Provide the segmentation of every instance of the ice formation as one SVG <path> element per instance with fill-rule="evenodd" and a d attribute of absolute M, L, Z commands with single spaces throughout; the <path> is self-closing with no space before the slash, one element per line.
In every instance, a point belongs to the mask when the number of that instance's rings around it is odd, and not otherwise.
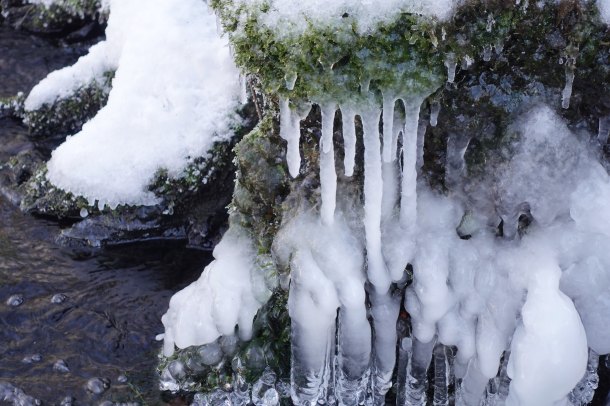
<path fill-rule="evenodd" d="M 419 117 L 430 106 L 430 125 L 435 126 L 441 109 L 438 100 L 428 100 L 436 89 L 402 83 L 398 87 L 370 90 L 371 77 L 362 79 L 358 93 L 335 99 L 329 94 L 310 95 L 311 99 L 289 98 L 298 76 L 288 74 L 279 103 L 279 136 L 286 141 L 286 158 L 289 174 L 298 181 L 301 174 L 301 123 L 317 104 L 320 112 L 319 169 L 319 202 L 298 198 L 298 207 L 287 208 L 273 244 L 272 263 L 290 272 L 288 309 L 291 320 L 291 397 L 294 404 L 382 404 L 395 379 L 399 405 L 424 405 L 427 401 L 428 369 L 434 368 L 434 404 L 488 405 L 553 405 L 584 402 L 596 354 L 610 354 L 610 272 L 610 178 L 598 158 L 598 152 L 581 134 L 574 134 L 550 106 L 524 105 L 507 131 L 517 137 L 502 148 L 503 158 L 487 168 L 478 188 L 465 188 L 463 174 L 468 171 L 464 156 L 471 140 L 467 135 L 451 135 L 447 142 L 445 181 L 450 192 L 441 195 L 419 177 L 424 160 L 425 125 Z M 164 354 L 170 356 L 178 348 L 211 343 L 220 336 L 238 333 L 247 340 L 251 333 L 253 320 L 275 285 L 266 283 L 247 231 L 234 224 L 215 252 L 216 260 L 205 270 L 200 280 L 175 296 L 163 321 L 166 328 Z M 350 17 L 363 32 L 400 10 L 442 18 L 449 16 L 456 4 L 448 2 L 410 3 L 390 0 L 381 2 L 324 1 L 294 2 L 278 0 L 266 2 L 272 12 L 263 12 L 258 22 L 281 35 L 300 35 L 311 24 L 321 28 L 340 25 L 337 19 Z M 448 52 L 443 58 L 448 86 L 455 82 L 458 63 L 469 66 L 473 59 Z M 566 66 L 566 80 L 559 107 L 569 108 L 575 74 L 574 65 Z M 608 117 L 599 118 L 598 144 L 605 145 L 608 137 Z M 362 132 L 363 162 L 356 162 L 357 128 Z M 343 145 L 343 165 L 335 163 L 337 146 Z M 482 60 L 493 58 L 492 45 L 485 45 Z M 242 0 L 230 7 L 263 4 Z M 396 328 L 402 322 L 410 325 L 410 332 Z M 489 17 L 487 31 L 493 30 L 494 20 Z M 497 54 L 504 45 L 494 44 Z M 364 180 L 353 177 L 363 172 Z M 333 126 L 341 121 L 341 131 Z"/>
<path fill-rule="evenodd" d="M 472 216 L 462 195 L 441 196 L 417 179 L 418 121 L 423 96 L 390 96 L 379 106 L 372 100 L 340 109 L 343 119 L 346 175 L 352 175 L 355 115 L 362 121 L 364 148 L 364 205 L 352 200 L 334 172 L 332 137 L 336 105 L 323 105 L 320 153 L 321 203 L 318 215 L 315 207 L 300 207 L 285 221 L 274 242 L 276 263 L 291 270 L 289 310 L 292 321 L 292 397 L 294 404 L 311 404 L 333 398 L 340 404 L 356 404 L 364 399 L 379 404 L 390 387 L 395 364 L 404 367 L 398 395 L 406 404 L 426 404 L 426 371 L 431 363 L 439 374 L 433 390 L 440 404 L 448 404 L 449 366 L 460 383 L 455 392 L 457 404 L 476 405 L 486 397 L 488 404 L 527 405 L 551 405 L 565 403 L 585 373 L 589 358 L 588 348 L 598 354 L 610 353 L 610 328 L 605 320 L 610 312 L 610 210 L 606 203 L 610 198 L 610 178 L 586 143 L 579 139 L 548 106 L 538 106 L 512 124 L 521 137 L 511 146 L 514 158 L 497 168 L 495 204 L 504 224 L 505 238 L 496 237 L 496 230 L 484 225 L 494 219 L 466 224 Z M 245 319 L 221 316 L 210 298 L 235 295 L 223 280 L 210 281 L 221 267 L 230 274 L 239 268 L 244 280 L 251 280 L 252 258 L 231 268 L 219 251 L 217 261 L 206 270 L 201 280 L 176 296 L 164 321 L 166 328 L 166 354 L 172 354 L 174 342 L 180 347 L 206 343 L 243 325 Z M 300 113 L 285 99 L 281 105 L 282 138 L 298 145 Z M 413 264 L 413 282 L 404 292 L 404 305 L 411 318 L 412 336 L 400 337 L 396 331 L 407 264 Z M 262 301 L 241 301 L 241 309 L 230 314 L 247 315 L 246 331 Z M 526 233 L 519 232 L 518 221 L 526 206 L 534 220 Z M 289 155 L 297 177 L 299 156 Z M 455 230 L 468 228 L 468 239 L 461 239 Z M 396 149 L 397 134 L 402 134 L 402 154 Z M 396 118 L 394 108 L 405 109 Z M 380 122 L 387 134 L 380 134 Z"/>
<path fill-rule="evenodd" d="M 54 185 L 101 205 L 133 204 L 138 205 L 156 203 L 155 196 L 146 189 L 159 169 L 166 169 L 171 177 L 178 177 L 191 159 L 207 155 L 214 142 L 229 139 L 238 120 L 235 112 L 239 104 L 240 89 L 237 69 L 232 60 L 226 40 L 218 37 L 215 18 L 205 3 L 197 0 L 152 1 L 136 0 L 117 0 L 110 3 L 111 10 L 105 40 L 93 46 L 89 53 L 72 66 L 52 73 L 32 90 L 25 103 L 26 109 L 33 110 L 69 95 L 109 71 L 116 71 L 107 105 L 75 135 L 54 151 L 48 166 L 48 178 Z M 115 178 L 121 182 L 107 182 Z"/>
<path fill-rule="evenodd" d="M 181 348 L 213 342 L 222 335 L 229 336 L 234 333 L 235 325 L 239 325 L 239 335 L 243 341 L 251 338 L 252 320 L 262 304 L 267 303 L 274 285 L 265 279 L 261 265 L 257 263 L 254 246 L 247 233 L 235 225 L 225 235 L 214 251 L 215 261 L 206 268 L 200 279 L 172 297 L 169 311 L 164 315 L 162 320 L 166 328 L 164 338 L 164 354 L 169 355 L 173 354 L 174 344 Z"/>

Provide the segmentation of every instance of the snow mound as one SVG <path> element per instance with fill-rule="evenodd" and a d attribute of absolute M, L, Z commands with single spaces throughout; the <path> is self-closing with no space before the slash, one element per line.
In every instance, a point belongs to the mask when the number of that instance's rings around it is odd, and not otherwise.
<path fill-rule="evenodd" d="M 48 178 L 55 185 L 70 192 L 112 207 L 120 204 L 147 205 L 156 203 L 157 199 L 147 188 L 158 170 L 166 169 L 171 177 L 178 177 L 190 159 L 206 155 L 215 142 L 229 139 L 238 120 L 236 113 L 240 91 L 238 71 L 232 60 L 226 40 L 219 37 L 214 16 L 205 3 L 198 0 L 122 0 L 112 1 L 106 40 L 92 47 L 89 53 L 72 66 L 53 73 L 34 88 L 25 103 L 26 109 L 35 109 L 58 98 L 67 97 L 80 87 L 110 70 L 117 69 L 107 105 L 75 135 L 55 150 L 48 164 Z"/>

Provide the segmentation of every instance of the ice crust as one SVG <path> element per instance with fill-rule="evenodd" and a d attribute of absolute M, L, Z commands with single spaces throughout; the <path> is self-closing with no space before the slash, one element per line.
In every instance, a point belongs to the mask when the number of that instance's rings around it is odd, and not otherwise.
<path fill-rule="evenodd" d="M 116 0 L 111 2 L 111 10 L 105 40 L 93 46 L 89 53 L 72 66 L 52 73 L 32 90 L 25 103 L 26 109 L 31 110 L 71 95 L 79 88 L 99 78 L 105 72 L 116 70 L 107 105 L 75 135 L 55 150 L 48 164 L 48 178 L 54 185 L 94 202 L 113 207 L 119 204 L 145 205 L 157 203 L 156 197 L 146 189 L 159 169 L 166 169 L 170 177 L 178 177 L 191 159 L 207 155 L 215 142 L 229 139 L 238 120 L 235 112 L 239 104 L 239 74 L 232 60 L 226 39 L 220 38 L 216 30 L 216 21 L 205 3 L 197 0 Z"/>

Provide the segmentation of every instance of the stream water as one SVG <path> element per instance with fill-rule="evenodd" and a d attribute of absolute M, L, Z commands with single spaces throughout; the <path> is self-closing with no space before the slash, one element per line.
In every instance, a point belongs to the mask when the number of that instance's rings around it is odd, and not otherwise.
<path fill-rule="evenodd" d="M 97 250 L 78 250 L 63 248 L 54 242 L 61 228 L 57 223 L 31 217 L 22 213 L 4 198 L 0 196 L 0 405 L 5 391 L 16 388 L 46 404 L 58 404 L 67 398 L 74 398 L 74 404 L 90 405 L 109 400 L 115 402 L 135 402 L 152 405 L 165 403 L 157 388 L 156 365 L 160 344 L 154 338 L 164 330 L 160 318 L 167 308 L 171 295 L 198 277 L 205 264 L 211 260 L 211 253 L 189 249 L 179 242 L 156 242 Z M 0 24 L 0 97 L 15 95 L 18 91 L 27 92 L 51 71 L 73 63 L 87 49 L 87 44 L 67 47 L 5 27 Z M 0 162 L 25 149 L 40 148 L 29 141 L 26 128 L 12 119 L 0 119 Z M 110 383 L 109 389 L 97 395 L 86 389 L 87 383 L 96 377 Z M 40 152 L 49 154 L 44 145 Z"/>

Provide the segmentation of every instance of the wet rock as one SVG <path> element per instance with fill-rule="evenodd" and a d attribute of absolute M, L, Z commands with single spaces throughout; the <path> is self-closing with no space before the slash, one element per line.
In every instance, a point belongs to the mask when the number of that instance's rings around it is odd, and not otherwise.
<path fill-rule="evenodd" d="M 209 366 L 218 364 L 222 360 L 224 355 L 220 345 L 217 343 L 210 343 L 212 344 L 205 345 L 199 348 L 198 352 L 201 358 L 201 360 L 204 364 Z"/>
<path fill-rule="evenodd" d="M 66 396 L 68 397 L 63 398 L 61 402 L 60 401 L 60 406 L 73 406 L 74 402 L 75 402 L 75 398 L 71 396 Z"/>
<path fill-rule="evenodd" d="M 55 362 L 53 366 L 53 370 L 59 372 L 63 373 L 67 373 L 71 371 L 65 361 L 60 359 Z"/>
<path fill-rule="evenodd" d="M 128 379 L 126 375 L 119 375 L 117 378 L 117 382 L 123 384 L 128 382 Z"/>
<path fill-rule="evenodd" d="M 22 359 L 22 363 L 30 364 L 35 363 L 42 361 L 42 355 L 40 354 L 32 354 L 34 355 L 27 356 Z"/>
<path fill-rule="evenodd" d="M 110 386 L 110 381 L 104 378 L 99 378 L 95 377 L 97 378 L 92 378 L 88 380 L 85 387 L 87 391 L 93 394 L 98 395 L 104 393 Z"/>
<path fill-rule="evenodd" d="M 24 301 L 25 300 L 23 295 L 21 294 L 16 294 L 11 296 L 7 299 L 6 304 L 7 306 L 16 307 L 20 306 Z"/>
<path fill-rule="evenodd" d="M 180 361 L 173 361 L 168 365 L 168 369 L 171 375 L 174 379 L 181 379 L 185 377 L 186 375 L 186 371 L 184 363 Z"/>
<path fill-rule="evenodd" d="M 53 295 L 51 299 L 51 303 L 56 304 L 60 304 L 67 300 L 67 296 L 66 295 L 62 293 L 58 293 L 58 294 Z"/>

